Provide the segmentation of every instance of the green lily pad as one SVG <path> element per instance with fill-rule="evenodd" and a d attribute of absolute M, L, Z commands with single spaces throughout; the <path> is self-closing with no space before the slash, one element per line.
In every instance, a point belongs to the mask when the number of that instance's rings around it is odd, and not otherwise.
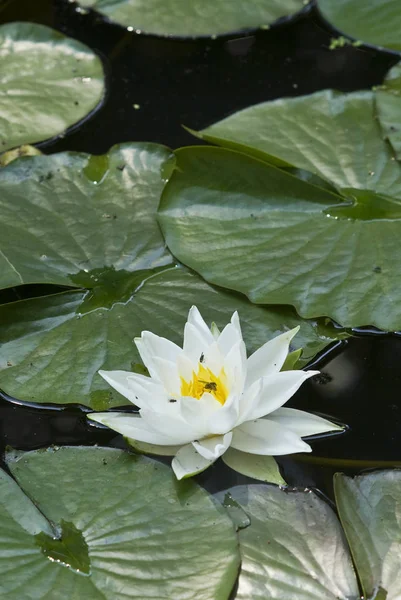
<path fill-rule="evenodd" d="M 285 171 L 241 153 L 220 148 L 192 147 L 176 151 L 177 168 L 165 189 L 159 209 L 159 219 L 169 248 L 178 259 L 198 272 L 209 282 L 244 293 L 256 304 L 292 304 L 303 318 L 328 316 L 346 327 L 373 325 L 385 330 L 401 330 L 401 258 L 394 250 L 394 244 L 401 234 L 401 202 L 397 198 L 381 195 L 369 190 L 343 189 L 343 197 L 303 181 Z"/>
<path fill-rule="evenodd" d="M 373 596 L 379 587 L 387 592 L 388 600 L 394 599 L 401 597 L 401 580 L 399 576 L 401 569 L 401 534 L 400 525 L 401 503 L 401 470 L 385 470 L 353 478 L 347 477 L 342 474 L 336 474 L 334 480 L 335 495 L 340 518 L 350 545 L 365 597 Z M 376 598 L 385 598 L 384 592 Z"/>
<path fill-rule="evenodd" d="M 371 0 L 367 1 L 355 0 L 317 0 L 318 7 L 322 15 L 333 27 L 349 37 L 368 44 L 393 50 L 401 51 L 401 41 L 400 37 L 401 23 L 401 13 L 399 0 Z"/>
<path fill-rule="evenodd" d="M 238 309 L 249 354 L 279 332 L 301 325 L 300 331 L 294 339 L 295 347 L 303 347 L 304 351 L 298 366 L 302 366 L 333 341 L 346 337 L 344 332 L 319 324 L 303 321 L 289 307 L 266 308 L 253 305 L 246 298 L 213 288 L 196 275 L 181 268 L 174 267 L 154 274 L 148 271 L 135 272 L 136 286 L 131 288 L 131 296 L 122 300 L 115 296 L 112 306 L 93 305 L 91 310 L 82 311 L 90 302 L 93 291 L 73 291 L 16 302 L 0 306 L 0 386 L 10 395 L 26 401 L 85 404 L 97 411 L 130 403 L 107 385 L 97 373 L 99 369 L 135 369 L 140 358 L 132 339 L 146 329 L 182 344 L 183 331 L 189 308 L 195 303 L 209 323 L 215 321 L 220 328 L 227 323 L 234 311 Z"/>
<path fill-rule="evenodd" d="M 155 599 L 174 598 L 178 600 L 227 600 L 236 578 L 239 562 L 236 536 L 230 519 L 208 494 L 192 482 L 176 483 L 170 468 L 150 459 L 107 448 L 68 447 L 10 455 L 7 462 L 15 481 L 2 471 L 0 475 L 0 562 L 1 566 L 0 595 L 8 600 L 32 600 L 77 598 L 90 600 Z"/>
<path fill-rule="evenodd" d="M 97 288 L 99 295 L 105 286 L 121 288 L 121 271 L 127 276 L 137 270 L 158 267 L 170 263 L 171 259 L 155 218 L 155 212 L 165 181 L 164 171 L 172 155 L 167 148 L 154 144 L 138 143 L 115 146 L 104 157 L 69 152 L 48 156 L 36 156 L 14 161 L 0 171 L 0 211 L 2 219 L 2 233 L 0 243 L 0 288 L 31 283 L 47 283 L 92 289 Z"/>
<path fill-rule="evenodd" d="M 383 85 L 379 87 L 375 93 L 377 115 L 384 134 L 389 141 L 398 159 L 401 160 L 401 63 L 399 63 L 389 71 L 386 77 Z"/>
<path fill-rule="evenodd" d="M 215 35 L 262 26 L 267 27 L 280 19 L 301 11 L 305 5 L 304 0 L 229 0 L 192 0 L 188 2 L 176 0 L 78 0 L 81 6 L 94 9 L 113 21 L 125 26 L 148 33 L 164 36 L 196 36 Z"/>
<path fill-rule="evenodd" d="M 240 547 L 242 563 L 238 589 L 236 596 L 237 600 L 264 600 L 272 598 L 279 600 L 356 600 L 360 598 L 357 582 L 346 542 L 338 520 L 331 508 L 311 491 L 301 492 L 285 492 L 274 486 L 255 485 L 233 487 L 229 491 L 232 498 L 245 512 L 251 520 L 251 525 L 239 531 Z"/>
<path fill-rule="evenodd" d="M 104 94 L 104 76 L 101 60 L 85 45 L 78 41 L 67 37 L 59 32 L 39 24 L 19 22 L 0 25 L 0 152 L 25 144 L 42 141 L 62 133 L 68 128 L 84 118 L 100 103 Z"/>
<path fill-rule="evenodd" d="M 382 132 L 375 113 L 373 92 L 357 92 L 346 94 L 325 90 L 306 96 L 281 99 L 264 103 L 242 110 L 204 130 L 200 134 L 205 140 L 248 153 L 270 162 L 289 164 L 312 173 L 339 188 L 367 190 L 401 199 L 401 167 L 395 160 L 390 148 L 383 140 Z"/>

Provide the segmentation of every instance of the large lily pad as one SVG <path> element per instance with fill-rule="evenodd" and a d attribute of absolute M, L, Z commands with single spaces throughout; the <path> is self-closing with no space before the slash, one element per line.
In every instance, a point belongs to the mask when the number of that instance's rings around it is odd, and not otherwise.
<path fill-rule="evenodd" d="M 399 0 L 371 0 L 367 1 L 355 0 L 318 0 L 317 4 L 322 15 L 334 27 L 342 33 L 357 40 L 372 45 L 401 51 L 401 41 L 400 37 L 401 23 L 401 13 Z"/>
<path fill-rule="evenodd" d="M 204 139 L 241 150 L 272 162 L 272 156 L 285 163 L 310 172 L 330 182 L 338 188 L 368 190 L 401 198 L 401 167 L 394 159 L 391 150 L 383 140 L 382 132 L 375 113 L 373 92 L 357 92 L 346 94 L 325 90 L 306 96 L 276 100 L 247 108 L 204 130 L 201 134 Z"/>
<path fill-rule="evenodd" d="M 301 10 L 305 4 L 303 0 L 192 0 L 187 2 L 180 0 L 79 0 L 80 5 L 89 8 L 93 8 L 111 20 L 126 26 L 149 33 L 161 35 L 186 36 L 194 36 L 215 35 L 240 30 L 270 25 L 283 17 L 291 15 Z"/>
<path fill-rule="evenodd" d="M 400 526 L 401 512 L 401 470 L 387 470 L 353 478 L 347 477 L 342 474 L 337 474 L 334 479 L 336 499 L 341 521 L 350 544 L 352 553 L 364 592 L 367 597 L 373 596 L 376 590 L 381 588 L 387 592 L 387 600 L 395 600 L 401 597 L 401 530 Z"/>
<path fill-rule="evenodd" d="M 401 63 L 399 63 L 389 71 L 386 77 L 383 85 L 378 88 L 375 94 L 377 114 L 384 134 L 391 144 L 396 155 L 399 160 L 401 159 Z"/>
<path fill-rule="evenodd" d="M 31 452 L 9 457 L 8 465 L 19 485 L 2 471 L 0 477 L 0 563 L 1 567 L 0 596 L 9 600 L 79 599 L 94 600 L 137 600 L 174 598 L 178 600 L 227 600 L 236 578 L 239 561 L 236 538 L 230 520 L 208 495 L 193 482 L 177 483 L 170 469 L 155 461 L 108 448 L 84 448 L 80 447 Z"/>
<path fill-rule="evenodd" d="M 0 152 L 22 144 L 38 142 L 59 134 L 88 115 L 100 102 L 104 93 L 104 75 L 101 61 L 88 47 L 76 40 L 66 37 L 59 32 L 38 24 L 19 22 L 14 22 L 0 26 Z"/>
<path fill-rule="evenodd" d="M 229 490 L 229 499 L 239 504 L 251 520 L 250 526 L 239 531 L 242 564 L 236 600 L 265 600 L 269 598 L 280 600 L 355 600 L 360 598 L 358 587 L 350 556 L 344 536 L 337 518 L 331 508 L 311 491 L 301 492 L 285 492 L 274 486 L 252 485 L 235 487 Z"/>
<path fill-rule="evenodd" d="M 97 372 L 100 368 L 130 370 L 140 359 L 133 341 L 145 328 L 181 344 L 184 326 L 190 305 L 196 304 L 208 322 L 216 322 L 220 328 L 226 324 L 234 311 L 238 309 L 249 353 L 253 351 L 270 338 L 280 332 L 300 324 L 301 330 L 294 339 L 295 347 L 305 348 L 299 367 L 333 341 L 344 336 L 342 332 L 325 326 L 301 320 L 291 308 L 283 307 L 269 309 L 253 305 L 244 298 L 213 288 L 197 276 L 181 268 L 171 268 L 155 274 L 146 270 L 133 274 L 133 281 L 125 280 L 127 286 L 113 290 L 107 282 L 102 293 L 74 291 L 22 301 L 0 306 L 0 386 L 8 393 L 20 399 L 38 402 L 75 403 L 87 404 L 96 410 L 104 410 L 112 406 L 128 404 L 126 400 L 106 384 Z M 104 299 L 112 291 L 112 301 L 105 306 Z M 128 296 L 114 295 L 126 291 Z"/>
<path fill-rule="evenodd" d="M 176 151 L 177 168 L 165 189 L 160 206 L 160 220 L 168 246 L 177 258 L 198 272 L 208 281 L 244 293 L 255 303 L 292 304 L 303 317 L 329 316 L 346 327 L 373 325 L 383 329 L 396 330 L 401 329 L 401 259 L 394 246 L 401 234 L 401 204 L 399 200 L 365 190 L 346 190 L 347 199 L 305 182 L 282 170 L 246 155 L 222 148 L 194 147 Z"/>
<path fill-rule="evenodd" d="M 127 274 L 139 269 L 152 268 L 167 264 L 171 260 L 155 218 L 155 212 L 164 184 L 164 169 L 171 155 L 167 148 L 154 144 L 139 143 L 116 146 L 105 156 L 93 156 L 76 153 L 63 153 L 50 156 L 27 157 L 13 162 L 0 171 L 0 210 L 2 226 L 0 245 L 0 288 L 30 283 L 48 283 L 78 287 L 94 288 L 107 276 L 102 272 L 106 268 Z"/>

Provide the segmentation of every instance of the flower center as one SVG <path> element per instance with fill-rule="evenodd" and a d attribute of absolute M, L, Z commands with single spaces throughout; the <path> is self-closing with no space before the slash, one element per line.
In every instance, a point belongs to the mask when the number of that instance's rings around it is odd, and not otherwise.
<path fill-rule="evenodd" d="M 192 379 L 188 382 L 181 377 L 181 396 L 190 396 L 199 400 L 205 392 L 211 393 L 219 403 L 223 405 L 227 399 L 228 391 L 226 384 L 226 376 L 223 368 L 217 376 L 209 369 L 199 363 L 199 368 L 196 374 L 193 370 Z"/>

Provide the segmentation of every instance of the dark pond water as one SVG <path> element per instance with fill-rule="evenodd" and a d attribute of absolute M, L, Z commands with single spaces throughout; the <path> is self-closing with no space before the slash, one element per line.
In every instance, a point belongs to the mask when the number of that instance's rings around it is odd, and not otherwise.
<path fill-rule="evenodd" d="M 75 150 L 101 154 L 114 144 L 126 141 L 153 141 L 172 147 L 197 143 L 180 125 L 201 129 L 237 110 L 255 103 L 280 97 L 300 95 L 327 88 L 349 91 L 366 88 L 381 82 L 386 72 L 398 60 L 392 54 L 359 47 L 346 46 L 335 50 L 329 49 L 334 33 L 327 28 L 314 9 L 292 22 L 272 29 L 214 39 L 188 40 L 161 39 L 153 36 L 140 35 L 104 21 L 93 13 L 81 14 L 69 0 L 0 0 L 0 23 L 17 20 L 33 21 L 49 25 L 87 44 L 103 58 L 107 77 L 107 94 L 103 104 L 94 116 L 62 137 L 40 146 L 44 152 Z M 350 429 L 343 436 L 314 442 L 314 454 L 281 460 L 285 475 L 293 485 L 318 486 L 330 495 L 332 473 L 339 469 L 353 472 L 364 468 L 401 463 L 401 337 L 377 334 L 357 336 L 319 360 L 322 376 L 305 384 L 292 401 L 292 405 L 326 414 L 348 424 Z M 0 451 L 7 445 L 22 449 L 30 449 L 52 444 L 103 444 L 122 445 L 121 438 L 110 431 L 88 427 L 84 413 L 77 407 L 36 408 L 22 405 L 4 396 L 0 401 Z M 220 466 L 207 471 L 199 480 L 210 489 L 218 489 L 245 479 Z M 0 294 L 0 302 L 47 293 L 47 286 L 26 286 Z"/>

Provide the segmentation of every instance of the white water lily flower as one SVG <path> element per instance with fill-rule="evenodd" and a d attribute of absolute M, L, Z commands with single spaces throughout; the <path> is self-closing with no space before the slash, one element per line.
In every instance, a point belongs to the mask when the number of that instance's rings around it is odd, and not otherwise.
<path fill-rule="evenodd" d="M 237 311 L 220 334 L 216 327 L 209 329 L 197 308 L 191 307 L 185 327 L 183 348 L 146 330 L 134 341 L 151 377 L 124 371 L 99 371 L 100 375 L 116 390 L 141 409 L 138 415 L 117 412 L 91 414 L 89 418 L 105 425 L 133 440 L 154 446 L 152 453 L 175 454 L 172 466 L 178 480 L 201 472 L 216 461 L 230 447 L 247 453 L 272 456 L 311 451 L 310 446 L 301 438 L 342 428 L 325 419 L 302 411 L 282 407 L 306 380 L 320 372 L 296 370 L 280 371 L 289 351 L 289 345 L 299 327 L 278 336 L 265 344 L 247 359 Z"/>

